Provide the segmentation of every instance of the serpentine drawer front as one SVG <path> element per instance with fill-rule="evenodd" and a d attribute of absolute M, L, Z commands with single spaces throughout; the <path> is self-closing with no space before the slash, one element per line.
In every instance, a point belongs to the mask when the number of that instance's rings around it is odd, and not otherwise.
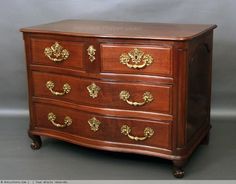
<path fill-rule="evenodd" d="M 184 176 L 183 167 L 191 154 L 200 143 L 207 143 L 209 138 L 210 120 L 211 77 L 213 30 L 217 25 L 197 25 L 175 24 L 96 21 L 72 20 L 66 20 L 58 22 L 21 29 L 24 36 L 27 64 L 29 95 L 30 124 L 28 132 L 29 136 L 33 141 L 31 145 L 31 149 L 39 149 L 42 143 L 41 136 L 46 136 L 91 148 L 155 156 L 172 160 L 174 176 L 179 178 Z"/>
<path fill-rule="evenodd" d="M 90 105 L 102 107 L 107 107 L 109 103 L 109 108 L 130 110 L 141 111 L 163 113 L 171 114 L 172 110 L 171 106 L 172 98 L 172 85 L 159 85 L 141 84 L 122 82 L 106 82 L 99 80 L 95 80 L 79 78 L 39 72 L 32 72 L 33 81 L 34 85 L 34 96 L 39 97 L 54 98 L 60 100 L 64 100 L 73 103 L 77 103 L 86 105 Z"/>
<path fill-rule="evenodd" d="M 36 129 L 40 129 L 56 131 L 62 132 L 69 135 L 71 134 L 82 138 L 86 138 L 91 139 L 94 141 L 98 140 L 101 141 L 110 141 L 116 143 L 123 143 L 139 145 L 151 146 L 160 149 L 160 148 L 171 149 L 171 140 L 170 142 L 171 134 L 171 126 L 169 123 L 155 122 L 144 120 L 133 120 L 122 118 L 117 118 L 105 117 L 100 115 L 88 113 L 64 107 L 53 105 L 49 105 L 41 103 L 35 103 L 34 107 L 36 118 L 34 121 Z M 67 123 L 69 118 L 69 124 Z"/>

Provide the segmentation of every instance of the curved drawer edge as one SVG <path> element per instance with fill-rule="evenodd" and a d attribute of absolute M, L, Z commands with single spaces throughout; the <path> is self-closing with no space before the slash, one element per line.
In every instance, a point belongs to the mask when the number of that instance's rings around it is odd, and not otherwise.
<path fill-rule="evenodd" d="M 75 77 L 77 77 L 89 79 L 103 80 L 110 81 L 121 81 L 136 82 L 143 83 L 143 81 L 148 84 L 159 84 L 168 84 L 170 85 L 174 83 L 174 79 L 171 77 L 152 75 L 131 74 L 125 73 L 121 74 L 117 73 L 108 73 L 110 72 L 102 73 L 103 72 L 97 73 L 89 73 L 89 74 L 84 71 L 71 68 L 64 68 L 57 66 L 51 66 L 36 64 L 30 64 L 29 66 L 31 70 L 32 71 L 49 72 L 55 74 L 60 74 Z"/>
<path fill-rule="evenodd" d="M 33 102 L 36 102 L 46 104 L 50 104 L 73 109 L 82 111 L 87 112 L 103 115 L 109 116 L 122 117 L 134 118 L 147 119 L 157 121 L 165 121 L 169 122 L 174 120 L 174 116 L 167 114 L 157 113 L 153 112 L 139 111 L 130 110 L 118 109 L 108 108 L 92 106 L 83 105 L 54 99 L 39 97 L 33 97 Z"/>
<path fill-rule="evenodd" d="M 174 160 L 177 158 L 173 155 L 171 150 L 155 147 L 140 145 L 131 144 L 125 143 L 113 142 L 91 139 L 67 133 L 63 133 L 59 131 L 42 128 L 35 127 L 33 130 L 29 130 L 30 134 L 49 137 L 68 142 L 74 144 L 82 146 L 89 148 L 94 148 L 99 150 L 112 151 L 116 152 L 133 153 L 137 154 L 144 155 L 159 157 L 164 158 L 170 160 Z"/>

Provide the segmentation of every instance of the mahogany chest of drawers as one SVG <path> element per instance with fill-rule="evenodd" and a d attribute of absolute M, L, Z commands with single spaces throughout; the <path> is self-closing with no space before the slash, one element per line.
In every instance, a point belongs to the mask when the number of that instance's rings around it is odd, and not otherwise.
<path fill-rule="evenodd" d="M 174 166 L 173 175 L 182 178 L 184 174 L 183 167 L 190 155 L 199 144 L 208 141 L 210 126 L 211 65 L 212 53 L 213 30 L 217 25 L 196 25 L 149 23 L 116 22 L 104 21 L 66 20 L 53 23 L 21 29 L 24 36 L 28 75 L 30 122 L 29 135 L 34 142 L 30 145 L 34 149 L 38 149 L 42 146 L 40 136 L 47 136 L 87 147 L 111 151 L 134 153 L 159 157 L 172 160 Z"/>

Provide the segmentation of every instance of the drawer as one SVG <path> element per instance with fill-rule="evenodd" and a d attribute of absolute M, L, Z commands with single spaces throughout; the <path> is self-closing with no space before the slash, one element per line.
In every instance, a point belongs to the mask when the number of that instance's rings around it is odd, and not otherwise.
<path fill-rule="evenodd" d="M 153 112 L 171 114 L 172 112 L 172 85 L 159 85 L 139 84 L 135 83 L 115 82 L 107 82 L 99 80 L 95 80 L 65 76 L 34 71 L 32 75 L 33 79 L 33 95 L 37 97 L 42 97 L 51 98 L 68 101 L 74 103 L 84 104 L 90 106 L 118 109 Z"/>
<path fill-rule="evenodd" d="M 83 69 L 83 59 L 84 43 L 80 42 L 73 42 L 58 40 L 54 40 L 40 39 L 32 38 L 31 40 L 32 60 L 32 64 L 48 65 L 60 67 L 74 68 L 77 69 Z"/>
<path fill-rule="evenodd" d="M 56 106 L 48 104 L 38 103 L 34 103 L 35 120 L 34 125 L 37 128 L 42 128 L 55 130 L 60 132 L 67 133 L 83 137 L 92 139 L 112 142 L 116 142 L 130 144 L 136 144 L 159 147 L 164 148 L 171 149 L 171 124 L 153 121 L 147 121 L 121 118 L 107 117 L 102 116 L 79 111 L 74 109 L 66 108 L 60 106 Z"/>
<path fill-rule="evenodd" d="M 172 76 L 172 56 L 171 51 L 172 51 L 171 47 L 151 46 L 138 45 L 112 44 L 101 44 L 101 71 L 103 72 L 126 73 L 135 74 L 158 75 L 168 76 Z"/>

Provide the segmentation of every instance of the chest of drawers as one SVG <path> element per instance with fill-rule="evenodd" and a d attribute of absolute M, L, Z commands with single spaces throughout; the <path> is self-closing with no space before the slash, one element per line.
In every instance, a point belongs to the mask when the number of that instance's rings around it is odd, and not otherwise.
<path fill-rule="evenodd" d="M 182 178 L 184 174 L 183 167 L 190 155 L 199 144 L 208 141 L 210 126 L 211 69 L 213 30 L 216 25 L 194 25 L 151 23 L 114 22 L 106 21 L 66 20 L 53 23 L 21 29 L 24 36 L 27 65 L 29 93 L 30 127 L 28 132 L 33 141 L 31 145 L 32 149 L 38 149 L 42 146 L 40 136 L 47 136 L 87 147 L 111 151 L 126 152 L 160 157 L 173 161 L 174 170 L 174 176 Z"/>

